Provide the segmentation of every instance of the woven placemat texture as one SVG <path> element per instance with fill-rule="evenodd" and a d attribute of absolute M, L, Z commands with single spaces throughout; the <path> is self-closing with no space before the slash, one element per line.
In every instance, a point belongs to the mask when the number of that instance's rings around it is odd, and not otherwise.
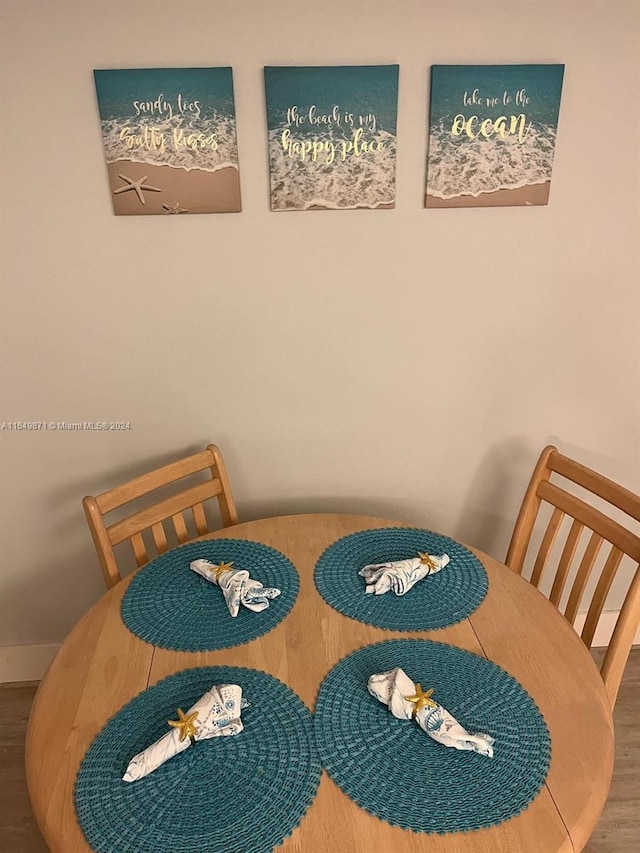
<path fill-rule="evenodd" d="M 488 584 L 486 572 L 478 559 L 466 548 L 453 540 L 427 530 L 404 528 L 383 528 L 354 533 L 336 541 L 321 555 L 316 565 L 314 576 L 317 589 L 328 604 L 340 612 L 356 620 L 385 629 L 409 631 L 428 630 L 449 626 L 465 618 L 476 609 L 485 597 Z M 357 572 L 366 565 L 416 557 L 419 551 L 435 555 L 448 554 L 451 562 L 439 572 L 420 581 L 403 596 L 397 596 L 391 591 L 379 596 L 365 593 L 365 581 Z"/>
<path fill-rule="evenodd" d="M 156 646 L 183 651 L 215 650 L 245 643 L 266 633 L 276 626 L 291 610 L 299 591 L 299 577 L 292 563 L 280 552 L 263 544 L 236 539 L 217 539 L 187 544 L 168 552 L 146 565 L 132 581 L 123 598 L 121 611 L 124 624 L 140 638 Z M 189 569 L 191 561 L 201 558 L 215 562 L 233 562 L 235 569 L 247 569 L 252 578 L 259 581 L 266 587 L 275 587 L 281 590 L 281 596 L 270 601 L 268 608 L 257 613 L 242 607 L 235 618 L 230 615 L 221 589 Z"/>
<path fill-rule="evenodd" d="M 108 722 L 84 757 L 76 781 L 74 796 L 77 818 L 91 848 L 99 853 L 269 853 L 297 827 L 315 796 L 321 771 L 315 743 L 311 713 L 286 685 L 262 671 L 237 667 L 205 667 L 185 670 L 167 678 L 135 697 Z M 174 719 L 177 707 L 186 710 L 215 683 L 238 683 L 251 706 L 242 712 L 244 730 L 236 736 L 215 738 L 197 743 L 144 778 L 128 784 L 120 780 L 131 758 L 168 731 L 167 719 Z"/>
<path fill-rule="evenodd" d="M 484 658 L 445 644 L 421 640 L 390 640 L 362 648 L 344 659 L 326 676 L 318 695 L 315 713 L 316 735 L 322 763 L 339 786 L 360 806 L 395 826 L 427 833 L 444 833 L 473 830 L 498 824 L 521 812 L 534 799 L 546 779 L 550 758 L 550 738 L 546 724 L 532 698 L 511 675 Z M 468 731 L 488 734 L 495 738 L 494 758 L 449 748 L 432 740 L 413 720 L 397 720 L 382 703 L 367 692 L 367 681 L 372 674 L 391 670 L 399 666 L 424 689 L 435 687 L 434 699 L 447 709 Z"/>

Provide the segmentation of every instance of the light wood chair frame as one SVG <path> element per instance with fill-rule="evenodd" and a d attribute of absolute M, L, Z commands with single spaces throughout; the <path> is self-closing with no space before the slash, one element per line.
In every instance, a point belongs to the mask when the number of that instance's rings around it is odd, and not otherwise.
<path fill-rule="evenodd" d="M 539 588 L 553 546 L 565 515 L 572 521 L 555 573 L 549 599 L 558 608 L 568 579 L 581 535 L 586 528 L 591 533 L 572 584 L 564 613 L 565 618 L 574 626 L 586 587 L 603 544 L 607 543 L 611 546 L 593 594 L 580 637 L 589 649 L 610 588 L 624 555 L 637 564 L 600 670 L 610 702 L 614 706 L 623 673 L 640 619 L 640 537 L 612 518 L 551 481 L 552 474 L 557 474 L 597 496 L 635 520 L 640 522 L 640 496 L 560 453 L 556 447 L 548 446 L 543 451 L 535 468 L 520 509 L 505 562 L 515 573 L 522 573 L 538 513 L 543 502 L 553 505 L 553 511 L 535 558 L 530 582 Z"/>
<path fill-rule="evenodd" d="M 224 462 L 218 446 L 210 443 L 205 450 L 150 472 L 126 483 L 96 496 L 86 496 L 82 503 L 107 587 L 111 588 L 122 579 L 113 548 L 121 543 L 130 540 L 137 566 L 142 567 L 152 558 L 142 534 L 150 530 L 158 556 L 170 548 L 163 522 L 170 521 L 179 545 L 194 539 L 189 533 L 184 513 L 190 509 L 198 537 L 209 532 L 204 506 L 205 501 L 217 497 L 223 527 L 227 527 L 238 523 L 238 516 Z M 210 471 L 212 478 L 192 486 L 109 525 L 105 523 L 105 515 L 140 497 L 189 476 L 206 470 Z"/>

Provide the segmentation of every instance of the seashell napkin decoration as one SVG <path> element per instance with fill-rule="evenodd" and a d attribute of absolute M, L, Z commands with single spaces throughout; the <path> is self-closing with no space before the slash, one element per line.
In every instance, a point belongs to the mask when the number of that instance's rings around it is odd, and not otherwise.
<path fill-rule="evenodd" d="M 386 706 L 397 719 L 412 719 L 434 740 L 446 746 L 461 750 L 469 750 L 488 757 L 493 757 L 494 738 L 486 734 L 468 732 L 447 710 L 432 699 L 433 689 L 423 691 L 421 685 L 413 682 L 401 668 L 396 668 L 390 671 L 372 675 L 368 681 L 368 692 Z"/>
<path fill-rule="evenodd" d="M 222 562 L 216 565 L 205 559 L 198 559 L 191 562 L 190 569 L 219 587 L 222 591 L 229 611 L 232 617 L 237 617 L 241 605 L 254 612 L 259 612 L 269 607 L 269 600 L 276 598 L 281 594 L 281 590 L 274 588 L 266 588 L 258 581 L 251 578 L 247 570 L 233 569 L 233 562 Z"/>
<path fill-rule="evenodd" d="M 214 685 L 185 713 L 178 707 L 177 712 L 178 719 L 166 721 L 171 729 L 164 736 L 131 759 L 122 780 L 129 783 L 147 776 L 170 759 L 184 751 L 199 741 L 221 736 L 233 736 L 239 734 L 244 728 L 241 718 L 241 710 L 249 706 L 249 702 L 242 698 L 242 688 L 235 684 L 223 684 L 218 686 Z"/>
<path fill-rule="evenodd" d="M 382 595 L 391 589 L 397 597 L 405 594 L 419 581 L 428 576 L 439 572 L 451 562 L 447 553 L 440 556 L 430 555 L 426 553 L 418 552 L 418 556 L 414 558 L 365 566 L 357 573 L 364 578 L 367 584 L 365 591 L 368 594 Z"/>

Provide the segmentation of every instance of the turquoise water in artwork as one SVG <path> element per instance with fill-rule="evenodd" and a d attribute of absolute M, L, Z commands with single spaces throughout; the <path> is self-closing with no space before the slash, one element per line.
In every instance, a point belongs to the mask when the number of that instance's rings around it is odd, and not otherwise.
<path fill-rule="evenodd" d="M 358 117 L 375 114 L 377 127 L 395 136 L 397 116 L 398 66 L 328 66 L 324 67 L 266 67 L 265 72 L 269 130 L 277 129 L 286 123 L 287 108 L 295 105 L 305 117 L 311 105 L 316 105 L 318 115 L 331 114 L 334 108 L 339 107 L 342 119 L 334 127 L 346 133 L 354 126 L 358 126 Z M 314 133 L 314 125 L 307 121 L 298 128 L 301 135 Z M 344 117 L 349 112 L 354 115 L 354 124 L 350 124 Z"/>
<path fill-rule="evenodd" d="M 398 81 L 399 66 L 265 67 L 265 74 L 273 209 L 285 209 L 377 207 L 394 204 Z"/>
<path fill-rule="evenodd" d="M 543 183 L 551 179 L 556 140 L 564 65 L 433 66 L 431 73 L 430 133 L 428 163 L 428 194 L 445 199 Z"/>
<path fill-rule="evenodd" d="M 237 167 L 236 124 L 231 67 L 215 68 L 182 68 L 95 70 L 94 75 L 104 143 L 108 162 L 126 159 L 158 165 L 167 165 L 188 169 L 197 168 L 212 171 L 229 166 Z"/>

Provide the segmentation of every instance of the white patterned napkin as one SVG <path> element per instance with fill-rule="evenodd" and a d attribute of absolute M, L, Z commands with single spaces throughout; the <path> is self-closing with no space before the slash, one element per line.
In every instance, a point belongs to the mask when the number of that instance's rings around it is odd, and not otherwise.
<path fill-rule="evenodd" d="M 415 719 L 419 726 L 433 739 L 446 746 L 462 750 L 470 750 L 489 757 L 493 757 L 494 738 L 482 733 L 470 733 L 443 707 L 430 698 L 433 690 L 423 692 L 420 684 L 415 684 L 400 667 L 390 671 L 372 675 L 368 682 L 368 689 L 371 695 L 387 706 L 393 715 L 399 719 Z"/>
<path fill-rule="evenodd" d="M 177 712 L 177 720 L 167 722 L 172 728 L 164 736 L 131 759 L 123 778 L 124 782 L 133 782 L 148 775 L 171 758 L 188 749 L 194 742 L 220 736 L 232 736 L 242 732 L 241 710 L 249 706 L 248 702 L 242 698 L 242 688 L 234 684 L 213 685 L 185 714 L 179 708 Z"/>
<path fill-rule="evenodd" d="M 248 570 L 233 570 L 233 563 L 222 562 L 216 565 L 205 559 L 199 559 L 191 562 L 190 568 L 207 580 L 219 586 L 222 591 L 229 611 L 232 617 L 236 617 L 239 611 L 240 604 L 252 611 L 259 612 L 269 607 L 269 600 L 278 597 L 282 592 L 277 588 L 266 588 L 258 581 L 251 579 Z"/>
<path fill-rule="evenodd" d="M 361 569 L 358 574 L 366 579 L 367 586 L 365 592 L 369 594 L 381 595 L 391 590 L 398 596 L 402 596 L 407 592 L 419 581 L 429 575 L 437 573 L 443 569 L 450 561 L 449 556 L 445 554 L 437 556 L 419 552 L 417 557 L 391 562 L 368 565 Z"/>

